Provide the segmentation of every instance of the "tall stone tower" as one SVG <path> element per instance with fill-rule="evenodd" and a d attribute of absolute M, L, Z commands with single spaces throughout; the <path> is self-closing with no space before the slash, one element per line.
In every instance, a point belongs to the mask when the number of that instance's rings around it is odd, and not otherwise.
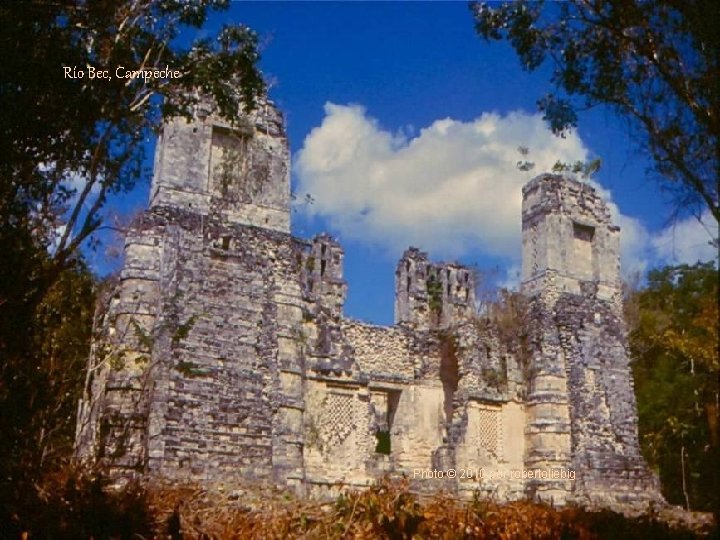
<path fill-rule="evenodd" d="M 530 299 L 530 335 L 532 343 L 526 409 L 526 467 L 545 469 L 575 469 L 577 478 L 529 483 L 526 488 L 531 495 L 561 503 L 571 500 L 581 503 L 601 504 L 624 499 L 637 502 L 660 501 L 657 481 L 649 473 L 639 451 L 635 400 L 627 352 L 626 329 L 622 314 L 621 282 L 619 272 L 619 227 L 612 224 L 608 207 L 589 185 L 557 175 L 546 174 L 535 178 L 523 188 L 522 226 L 523 242 L 522 292 Z"/>
<path fill-rule="evenodd" d="M 211 107 L 200 107 L 192 120 L 178 119 L 167 122 L 157 144 L 149 209 L 140 216 L 126 236 L 125 263 L 102 325 L 103 336 L 93 345 L 89 388 L 78 414 L 77 447 L 80 456 L 103 464 L 111 476 L 123 478 L 154 473 L 171 478 L 214 479 L 229 475 L 248 479 L 279 480 L 284 485 L 297 485 L 303 478 L 301 439 L 303 399 L 300 380 L 304 368 L 294 337 L 305 309 L 299 268 L 309 245 L 289 236 L 289 152 L 281 115 L 269 101 L 261 100 L 254 112 L 244 115 L 239 125 L 229 125 L 214 114 Z M 341 310 L 343 285 L 336 277 L 337 298 L 333 308 Z M 342 262 L 335 248 L 328 275 Z"/>
<path fill-rule="evenodd" d="M 180 117 L 165 123 L 157 145 L 149 208 L 168 206 L 180 207 L 198 213 L 221 213 L 229 222 L 256 226 L 288 233 L 290 229 L 289 216 L 290 185 L 289 178 L 289 152 L 281 115 L 268 100 L 261 99 L 254 111 L 243 116 L 238 124 L 232 125 L 214 115 L 208 105 L 202 104 L 197 109 L 194 121 L 190 122 Z"/>
<path fill-rule="evenodd" d="M 534 295 L 546 289 L 558 292 L 581 293 L 581 283 L 594 283 L 597 287 L 597 298 L 616 302 L 620 300 L 621 288 L 619 260 L 619 244 L 620 228 L 612 224 L 609 209 L 591 186 L 554 175 L 541 175 L 523 187 L 523 208 L 522 212 L 523 240 L 522 274 L 523 292 L 528 295 Z"/>

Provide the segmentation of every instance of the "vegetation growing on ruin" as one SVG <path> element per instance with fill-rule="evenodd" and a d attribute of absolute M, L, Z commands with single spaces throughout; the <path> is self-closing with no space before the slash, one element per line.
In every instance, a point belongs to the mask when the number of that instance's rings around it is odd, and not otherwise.
<path fill-rule="evenodd" d="M 718 404 L 720 373 L 718 351 L 720 318 L 718 312 L 718 272 L 713 263 L 668 267 L 651 271 L 648 275 L 647 286 L 632 293 L 627 302 L 627 316 L 631 327 L 630 341 L 633 361 L 633 369 L 638 405 L 640 438 L 644 456 L 661 477 L 664 496 L 672 503 L 696 510 L 717 511 L 719 503 L 720 423 Z"/>
<path fill-rule="evenodd" d="M 717 446 L 718 316 L 717 312 L 718 272 L 708 264 L 659 269 L 649 273 L 647 285 L 630 292 L 626 300 L 642 449 L 649 464 L 660 476 L 664 495 L 672 503 L 694 510 L 712 511 L 717 503 Z M 54 478 L 65 473 L 72 453 L 76 405 L 83 389 L 96 291 L 92 278 L 83 267 L 79 266 L 61 277 L 36 312 L 18 312 L 18 324 L 23 323 L 25 330 L 17 329 L 17 337 L 33 336 L 33 349 L 21 362 L 7 361 L 0 366 L 3 384 L 0 388 L 5 413 L 1 416 L 4 485 L 0 501 L 4 510 L 0 520 L 6 524 L 15 515 L 23 516 L 41 498 L 59 495 L 48 493 L 57 487 Z M 521 336 L 528 317 L 522 297 L 502 292 L 497 302 L 489 306 L 489 312 L 503 339 L 517 338 L 518 353 L 522 356 L 527 347 Z"/>
<path fill-rule="evenodd" d="M 697 538 L 697 533 L 711 533 L 709 526 L 700 523 L 694 524 L 692 530 L 666 516 L 655 514 L 630 518 L 608 511 L 589 511 L 576 508 L 554 509 L 547 505 L 529 502 L 500 504 L 479 498 L 463 502 L 446 493 L 424 498 L 412 491 L 407 479 L 383 480 L 365 491 L 345 491 L 337 497 L 324 502 L 298 499 L 291 494 L 242 486 L 237 489 L 228 486 L 202 487 L 190 484 L 169 486 L 160 484 L 149 486 L 131 484 L 121 491 L 105 492 L 100 478 L 74 473 L 53 476 L 28 512 L 16 515 L 12 524 L 2 530 L 18 538 L 25 532 L 31 538 L 152 538 L 275 539 L 309 538 L 408 539 L 414 538 L 477 539 L 519 538 L 552 539 L 653 538 L 657 540 Z"/>
<path fill-rule="evenodd" d="M 428 306 L 431 313 L 439 315 L 442 309 L 442 284 L 436 277 L 431 275 L 428 279 L 426 283 L 428 299 Z"/>
<path fill-rule="evenodd" d="M 548 66 L 557 91 L 538 98 L 538 106 L 554 132 L 561 133 L 579 124 L 578 112 L 594 106 L 605 106 L 626 121 L 636 142 L 653 159 L 653 168 L 660 187 L 674 197 L 677 214 L 701 215 L 706 209 L 720 222 L 717 146 L 720 127 L 718 70 L 720 39 L 711 13 L 718 13 L 712 0 L 698 0 L 687 2 L 573 2 L 470 2 L 477 33 L 487 41 L 506 40 L 514 49 L 524 69 L 532 71 Z"/>

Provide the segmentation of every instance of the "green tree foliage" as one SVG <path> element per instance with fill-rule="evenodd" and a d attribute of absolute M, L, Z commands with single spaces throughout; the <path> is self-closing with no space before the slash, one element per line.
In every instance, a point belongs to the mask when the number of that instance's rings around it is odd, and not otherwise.
<path fill-rule="evenodd" d="M 91 2 L 43 0 L 0 5 L 0 46 L 5 58 L 0 68 L 0 107 L 3 111 L 0 127 L 0 146 L 5 154 L 0 167 L 0 251 L 17 250 L 17 234 L 31 235 L 35 244 L 51 247 L 53 265 L 47 271 L 52 276 L 102 224 L 101 211 L 109 194 L 129 189 L 148 172 L 144 166 L 144 143 L 159 128 L 162 118 L 172 115 L 190 116 L 201 97 L 211 96 L 223 117 L 237 121 L 242 105 L 249 109 L 265 86 L 256 65 L 258 59 L 256 34 L 244 26 L 225 26 L 215 40 L 202 39 L 182 48 L 180 35 L 201 27 L 210 12 L 228 7 L 228 0 L 143 0 L 135 1 L 95 0 Z M 116 72 L 163 69 L 167 66 L 181 77 L 125 78 L 116 76 Z M 109 79 L 90 78 L 90 69 L 109 72 Z M 7 301 L 12 292 L 0 288 L 0 302 Z"/>
<path fill-rule="evenodd" d="M 71 267 L 61 271 L 38 304 L 32 309 L 26 306 L 18 315 L 12 328 L 3 330 L 13 333 L 12 346 L 4 348 L 0 365 L 0 466 L 0 530 L 4 521 L 30 503 L 38 494 L 34 488 L 42 474 L 56 470 L 66 462 L 72 453 L 77 402 L 82 392 L 91 334 L 95 294 L 94 278 L 80 262 Z"/>
<path fill-rule="evenodd" d="M 218 114 L 232 122 L 239 121 L 243 108 L 252 108 L 265 86 L 258 68 L 257 36 L 245 26 L 224 26 L 216 37 L 190 41 L 212 12 L 227 8 L 230 0 L 58 0 L 0 3 L 0 48 L 4 56 L 0 68 L 0 146 L 3 155 L 0 165 L 0 444 L 0 519 L 4 520 L 38 493 L 38 479 L 71 452 L 77 399 L 83 387 L 95 292 L 92 277 L 83 263 L 80 249 L 102 225 L 102 210 L 109 195 L 130 189 L 147 176 L 144 149 L 166 116 L 190 116 L 207 96 L 216 104 Z M 127 78 L 115 76 L 134 70 L 161 70 L 167 67 L 181 76 Z M 108 78 L 90 78 L 91 69 L 108 72 Z"/>
<path fill-rule="evenodd" d="M 717 4 L 712 0 L 692 0 L 688 2 L 571 0 L 545 6 L 543 2 L 470 3 L 478 32 L 485 40 L 507 40 L 513 46 L 526 70 L 535 70 L 549 59 L 557 92 L 540 98 L 538 104 L 554 132 L 561 133 L 577 124 L 576 110 L 601 104 L 611 107 L 641 135 L 642 145 L 651 155 L 662 186 L 674 196 L 678 210 L 699 215 L 707 208 L 720 223 L 719 189 L 720 79 L 720 34 L 717 30 Z"/>
<path fill-rule="evenodd" d="M 717 510 L 719 489 L 718 478 L 719 449 L 718 440 L 718 378 L 720 373 L 718 361 L 718 273 L 712 263 L 662 268 L 649 272 L 647 287 L 631 295 L 632 317 L 631 348 L 634 360 L 633 367 L 638 402 L 641 443 L 648 462 L 659 472 L 664 494 L 669 502 L 682 505 L 694 510 Z"/>

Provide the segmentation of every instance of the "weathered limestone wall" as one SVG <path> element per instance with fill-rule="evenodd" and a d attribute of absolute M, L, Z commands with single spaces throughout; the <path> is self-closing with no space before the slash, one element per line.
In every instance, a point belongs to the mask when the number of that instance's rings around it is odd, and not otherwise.
<path fill-rule="evenodd" d="M 453 263 L 434 264 L 429 262 L 427 254 L 415 248 L 408 248 L 397 264 L 395 286 L 396 293 L 395 302 L 395 323 L 407 325 L 421 331 L 433 328 L 445 328 L 471 316 L 475 311 L 475 282 L 473 274 L 469 269 Z"/>
<path fill-rule="evenodd" d="M 525 449 L 524 440 L 525 416 L 523 404 L 516 402 L 488 402 L 472 399 L 467 402 L 464 414 L 467 418 L 466 428 L 460 439 L 456 452 L 456 467 L 465 472 L 466 478 L 459 478 L 459 492 L 470 497 L 475 490 L 502 500 L 520 500 L 524 495 L 525 482 L 520 476 L 509 474 L 513 471 L 523 470 Z"/>
<path fill-rule="evenodd" d="M 444 444 L 445 434 L 444 393 L 440 382 L 433 383 L 429 381 L 413 385 L 401 394 L 397 408 L 394 425 L 391 430 L 393 449 L 393 456 L 400 471 L 404 471 L 410 474 L 417 469 L 427 470 L 434 468 L 433 455 Z"/>
<path fill-rule="evenodd" d="M 421 360 L 413 355 L 412 336 L 404 329 L 397 327 L 381 327 L 362 323 L 345 319 L 342 324 L 343 331 L 354 351 L 356 361 L 363 372 L 371 374 L 374 380 L 399 381 L 407 383 L 412 382 Z"/>
<path fill-rule="evenodd" d="M 532 353 L 530 364 L 526 410 L 526 455 L 525 464 L 528 469 L 551 470 L 570 470 L 572 463 L 572 453 L 570 411 L 570 401 L 568 390 L 567 371 L 569 367 L 559 337 L 554 331 L 553 314 L 541 301 L 531 302 L 529 332 L 532 337 L 531 343 Z M 574 487 L 571 479 L 556 478 L 549 481 L 533 479 L 527 482 L 526 491 L 529 496 L 558 504 L 565 504 Z"/>
<path fill-rule="evenodd" d="M 290 172 L 289 167 L 289 151 L 282 116 L 268 100 L 261 100 L 256 111 L 244 114 L 238 125 L 230 125 L 215 114 L 212 107 L 205 105 L 199 107 L 193 120 L 177 119 L 166 122 L 157 143 L 154 176 L 151 190 L 150 207 L 171 206 L 202 213 L 222 213 L 228 221 L 267 228 L 289 233 Z"/>
<path fill-rule="evenodd" d="M 372 420 L 370 396 L 367 387 L 350 386 L 312 380 L 308 381 L 306 393 L 307 411 L 305 422 L 305 465 L 307 477 L 310 483 L 330 485 L 339 482 L 354 485 L 367 485 L 372 477 L 367 475 L 366 462 L 374 453 L 376 441 L 372 428 Z"/>
<path fill-rule="evenodd" d="M 169 335 L 161 341 L 155 351 L 158 364 L 166 370 L 162 386 L 157 386 L 152 399 L 152 416 L 158 431 L 150 434 L 148 467 L 167 476 L 186 475 L 185 468 L 194 477 L 208 478 L 233 472 L 248 478 L 269 478 L 272 474 L 272 418 L 277 405 L 274 387 L 278 378 L 277 366 L 276 307 L 272 295 L 273 283 L 282 269 L 276 267 L 278 260 L 291 260 L 292 246 L 287 237 L 276 237 L 263 231 L 208 222 L 204 224 L 194 215 L 187 224 L 188 228 L 178 228 L 175 235 L 177 268 L 173 281 L 166 286 L 165 311 Z"/>
<path fill-rule="evenodd" d="M 116 456 L 112 464 L 112 472 L 131 477 L 141 471 L 146 457 L 146 450 L 149 379 L 147 369 L 152 351 L 151 338 L 158 318 L 162 316 L 160 301 L 162 290 L 162 261 L 166 249 L 162 225 L 156 229 L 146 215 L 127 233 L 125 249 L 125 263 L 115 290 L 108 303 L 105 317 L 100 329 L 102 337 L 93 344 L 88 374 L 88 387 L 90 394 L 80 401 L 77 426 L 77 444 L 79 456 L 84 459 L 103 459 L 107 456 Z"/>
<path fill-rule="evenodd" d="M 657 498 L 659 491 L 657 480 L 650 475 L 640 454 L 634 394 L 627 350 L 625 323 L 610 304 L 586 297 L 573 296 L 568 298 L 560 297 L 557 318 L 557 330 L 566 355 L 571 359 L 568 376 L 571 412 L 573 451 L 573 466 L 578 472 L 573 499 L 581 503 L 608 504 L 615 502 L 641 502 Z"/>
<path fill-rule="evenodd" d="M 622 317 L 619 266 L 619 228 L 612 224 L 607 206 L 591 186 L 554 175 L 540 175 L 523 188 L 523 292 L 530 298 L 532 355 L 527 403 L 527 467 L 570 468 L 575 470 L 576 480 L 529 482 L 527 490 L 532 495 L 562 503 L 571 500 L 585 504 L 642 503 L 661 501 L 657 480 L 648 471 L 640 455 L 635 402 L 627 350 L 627 333 Z"/>
<path fill-rule="evenodd" d="M 123 350 L 121 369 L 108 365 L 96 382 L 92 394 L 103 397 L 95 406 L 105 410 L 92 417 L 84 445 L 92 454 L 93 430 L 100 441 L 100 456 L 110 456 L 124 437 L 127 457 L 111 460 L 113 467 L 134 467 L 168 477 L 219 478 L 227 476 L 270 479 L 282 469 L 284 477 L 302 479 L 301 439 L 303 400 L 302 388 L 296 387 L 303 368 L 287 341 L 282 355 L 278 352 L 281 339 L 291 339 L 302 316 L 303 303 L 294 254 L 301 249 L 287 235 L 206 219 L 194 213 L 158 208 L 143 218 L 144 239 L 162 236 L 162 244 L 140 243 L 132 235 L 128 242 L 128 261 L 112 306 L 109 334 L 125 333 L 121 340 L 124 349 L 135 340 L 145 346 L 141 364 L 133 360 L 139 353 Z M 111 436 L 98 422 L 117 424 L 120 432 L 131 418 L 140 434 Z M 136 272 L 136 263 L 142 266 L 143 256 L 152 255 L 149 267 Z M 118 419 L 115 410 L 124 412 Z"/>
<path fill-rule="evenodd" d="M 608 207 L 589 185 L 552 175 L 540 175 L 523 188 L 523 291 L 530 305 L 526 326 L 509 328 L 476 313 L 473 271 L 453 263 L 434 263 L 414 247 L 405 252 L 396 269 L 396 325 L 385 328 L 347 319 L 343 313 L 346 292 L 342 247 L 327 234 L 306 242 L 289 236 L 289 153 L 280 114 L 262 99 L 260 108 L 234 127 L 221 122 L 209 107 L 200 107 L 193 121 L 168 121 L 158 144 L 150 205 L 126 237 L 126 262 L 92 353 L 88 393 L 79 406 L 77 444 L 80 457 L 103 464 L 114 478 L 148 475 L 205 481 L 268 483 L 306 493 L 328 493 L 339 485 L 364 486 L 385 473 L 410 475 L 417 489 L 443 488 L 468 497 L 477 490 L 504 500 L 535 497 L 561 504 L 572 502 L 600 505 L 660 501 L 657 483 L 640 457 L 619 279 L 619 229 L 611 223 Z M 417 479 L 417 473 L 452 469 L 457 471 L 456 479 Z M 573 472 L 573 476 L 546 478 L 518 473 L 530 470 Z"/>
<path fill-rule="evenodd" d="M 454 465 L 457 470 L 464 471 L 466 477 L 459 480 L 459 493 L 469 496 L 478 489 L 487 494 L 509 500 L 519 499 L 523 496 L 524 482 L 522 478 L 513 477 L 509 472 L 521 470 L 524 464 L 525 444 L 524 383 L 522 371 L 514 353 L 500 340 L 497 330 L 490 321 L 477 318 L 457 327 L 451 335 L 451 348 L 445 352 L 457 361 L 457 385 L 449 389 L 453 394 L 453 405 L 449 437 L 454 449 Z"/>

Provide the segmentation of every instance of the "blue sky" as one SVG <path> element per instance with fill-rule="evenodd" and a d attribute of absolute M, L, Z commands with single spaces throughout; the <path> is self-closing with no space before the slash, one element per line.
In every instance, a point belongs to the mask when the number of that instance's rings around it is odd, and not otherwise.
<path fill-rule="evenodd" d="M 262 45 L 261 68 L 271 85 L 270 96 L 285 114 L 293 159 L 293 188 L 300 198 L 308 191 L 316 202 L 294 208 L 293 233 L 306 238 L 324 230 L 339 238 L 346 251 L 345 275 L 350 286 L 345 315 L 383 324 L 392 323 L 394 267 L 404 248 L 412 242 L 438 260 L 454 259 L 487 270 L 496 284 L 513 284 L 520 255 L 519 186 L 557 161 L 601 157 L 603 164 L 595 179 L 611 202 L 624 233 L 623 260 L 627 273 L 666 262 L 692 262 L 714 256 L 706 241 L 711 237 L 693 220 L 668 223 L 671 208 L 645 173 L 649 164 L 630 137 L 624 123 L 607 110 L 597 109 L 581 114 L 578 132 L 563 140 L 550 135 L 536 113 L 536 99 L 551 91 L 548 69 L 525 73 L 509 45 L 484 43 L 474 32 L 472 17 L 465 2 L 348 2 L 233 2 L 230 11 L 214 16 L 198 35 L 213 35 L 224 22 L 243 22 L 258 31 Z M 537 164 L 532 173 L 522 173 L 515 168 L 518 145 L 529 146 L 529 159 Z M 132 207 L 145 204 L 146 185 L 131 196 Z"/>

